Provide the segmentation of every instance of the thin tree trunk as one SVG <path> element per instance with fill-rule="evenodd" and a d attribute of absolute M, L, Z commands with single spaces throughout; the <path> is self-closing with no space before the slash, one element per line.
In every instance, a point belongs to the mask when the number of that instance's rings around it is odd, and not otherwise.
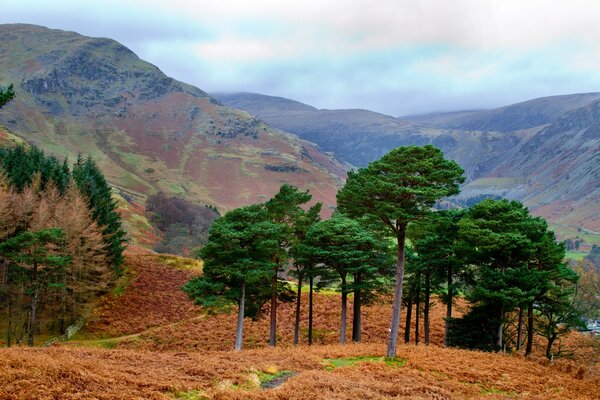
<path fill-rule="evenodd" d="M 450 321 L 452 317 L 453 293 L 453 274 L 452 267 L 448 265 L 448 274 L 447 278 L 448 290 L 448 300 L 447 304 L 445 325 L 444 340 L 444 347 L 448 347 L 448 340 L 450 324 Z"/>
<path fill-rule="evenodd" d="M 504 311 L 504 305 L 501 305 L 499 315 L 500 320 L 499 323 L 497 331 L 497 346 L 502 352 L 503 350 L 503 331 Z"/>
<path fill-rule="evenodd" d="M 278 267 L 275 267 L 274 274 L 272 278 L 272 288 L 271 286 L 272 292 L 271 302 L 270 319 L 270 334 L 269 347 L 276 347 L 276 335 L 277 313 L 277 283 Z"/>
<path fill-rule="evenodd" d="M 430 270 L 427 270 L 425 278 L 425 297 L 424 320 L 424 335 L 425 335 L 424 339 L 425 345 L 429 345 L 430 341 L 430 326 L 429 322 L 430 322 L 429 318 L 430 304 L 430 288 L 431 284 L 430 280 L 430 274 L 431 276 Z"/>
<path fill-rule="evenodd" d="M 301 305 L 301 293 L 303 277 L 303 274 L 299 274 L 298 279 L 297 299 L 296 306 L 295 324 L 294 335 L 294 345 L 297 345 L 299 341 L 300 313 Z"/>
<path fill-rule="evenodd" d="M 524 355 L 528 356 L 531 354 L 533 345 L 533 303 L 528 304 L 527 319 L 527 333 L 526 354 Z"/>
<path fill-rule="evenodd" d="M 421 280 L 420 271 L 416 276 L 415 307 L 415 344 L 418 345 L 420 338 L 419 336 L 420 332 L 420 295 L 421 285 L 420 287 Z"/>
<path fill-rule="evenodd" d="M 517 343 L 516 350 L 520 352 L 522 345 L 522 331 L 523 327 L 524 311 L 522 306 L 520 306 L 519 309 L 518 325 L 517 330 L 518 330 L 517 335 Z"/>
<path fill-rule="evenodd" d="M 65 320 L 66 316 L 66 289 L 67 291 L 66 282 L 66 272 L 62 271 L 62 278 L 61 303 L 61 313 L 60 317 L 59 326 L 60 333 L 61 335 L 65 334 L 66 328 Z"/>
<path fill-rule="evenodd" d="M 345 274 L 341 276 L 342 280 L 341 291 L 342 289 L 341 298 L 341 311 L 340 332 L 340 338 L 339 340 L 340 344 L 345 344 L 346 338 L 346 328 L 347 306 L 346 276 Z"/>
<path fill-rule="evenodd" d="M 396 357 L 396 352 L 398 337 L 400 318 L 403 285 L 404 273 L 404 249 L 406 233 L 406 224 L 397 224 L 397 241 L 398 247 L 397 251 L 396 280 L 392 308 L 392 313 L 390 325 L 390 331 L 388 339 L 386 354 L 387 359 Z"/>
<path fill-rule="evenodd" d="M 405 326 L 404 339 L 405 343 L 409 343 L 410 341 L 410 337 L 411 323 L 412 317 L 413 299 L 412 294 L 411 294 L 408 301 L 407 308 L 407 313 L 406 317 Z"/>
<path fill-rule="evenodd" d="M 13 317 L 12 306 L 12 298 L 10 290 L 10 285 L 8 291 L 7 305 L 8 311 L 8 321 L 7 334 L 7 347 L 11 347 L 12 343 L 12 321 Z"/>
<path fill-rule="evenodd" d="M 556 339 L 556 335 L 551 335 L 548 339 L 548 341 L 546 349 L 546 357 L 550 360 L 552 360 L 553 356 L 552 353 L 552 348 L 553 344 Z"/>
<path fill-rule="evenodd" d="M 313 278 L 312 273 L 309 278 L 309 316 L 308 337 L 308 344 L 312 346 L 313 340 L 313 282 L 314 276 Z"/>
<path fill-rule="evenodd" d="M 353 342 L 360 342 L 361 340 L 361 292 L 360 285 L 362 282 L 362 274 L 358 272 L 355 276 L 355 283 L 357 287 L 354 292 L 353 307 L 353 325 L 352 338 Z"/>
<path fill-rule="evenodd" d="M 32 278 L 32 283 L 33 289 L 31 297 L 30 315 L 29 322 L 28 342 L 28 346 L 33 347 L 34 343 L 34 339 L 37 319 L 36 318 L 36 312 L 38 292 L 38 277 L 37 264 L 34 263 L 33 267 Z"/>
<path fill-rule="evenodd" d="M 244 320 L 245 298 L 245 292 L 246 284 L 244 281 L 241 286 L 241 292 L 239 301 L 238 312 L 238 317 L 237 321 L 235 342 L 234 349 L 236 351 L 241 351 L 243 342 L 243 324 Z"/>

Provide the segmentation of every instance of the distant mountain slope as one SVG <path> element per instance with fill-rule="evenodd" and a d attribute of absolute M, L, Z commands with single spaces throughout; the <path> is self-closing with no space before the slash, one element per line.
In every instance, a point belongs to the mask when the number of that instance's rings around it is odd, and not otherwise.
<path fill-rule="evenodd" d="M 467 112 L 457 113 L 443 120 L 435 120 L 430 121 L 432 125 L 440 127 L 468 130 L 510 132 L 527 129 L 552 123 L 564 113 L 592 103 L 600 98 L 600 93 L 587 93 L 585 94 L 578 94 L 544 97 L 490 110 L 481 111 L 476 113 Z"/>
<path fill-rule="evenodd" d="M 518 140 L 509 135 L 493 133 L 467 132 L 449 129 L 443 129 L 366 110 L 320 110 L 292 100 L 257 94 L 241 93 L 217 94 L 212 95 L 226 105 L 234 106 L 247 111 L 273 126 L 296 134 L 302 138 L 315 142 L 325 151 L 334 152 L 338 158 L 357 166 L 363 166 L 387 153 L 390 149 L 400 146 L 414 144 L 422 145 L 431 143 L 443 149 L 448 155 L 461 163 L 470 178 L 478 177 L 494 167 L 496 158 L 508 148 L 512 148 Z"/>
<path fill-rule="evenodd" d="M 489 193 L 522 200 L 535 212 L 554 221 L 562 237 L 578 235 L 581 227 L 600 232 L 600 199 L 598 175 L 600 151 L 598 135 L 600 120 L 597 110 L 600 99 L 600 93 L 588 93 L 541 98 L 492 110 L 451 112 L 406 117 L 401 119 L 363 110 L 321 110 L 286 99 L 248 93 L 240 94 L 216 95 L 225 104 L 233 104 L 252 113 L 272 125 L 289 131 L 315 142 L 325 150 L 332 151 L 340 158 L 359 166 L 366 165 L 394 147 L 412 144 L 420 145 L 431 143 L 441 148 L 451 158 L 459 162 L 465 169 L 468 179 L 461 195 L 464 199 Z"/>
<path fill-rule="evenodd" d="M 72 160 L 80 153 L 90 155 L 97 160 L 111 183 L 125 194 L 143 203 L 147 195 L 161 191 L 186 198 L 199 204 L 213 204 L 224 210 L 265 199 L 275 193 L 283 181 L 311 190 L 316 200 L 324 201 L 326 209 L 334 204 L 337 187 L 345 176 L 346 169 L 331 156 L 324 154 L 311 144 L 271 127 L 244 111 L 222 106 L 202 90 L 167 77 L 156 67 L 140 59 L 127 48 L 111 39 L 86 37 L 75 33 L 29 25 L 0 25 L 0 85 L 15 84 L 16 98 L 0 110 L 0 125 L 6 126 L 6 131 L 56 154 L 68 154 Z"/>

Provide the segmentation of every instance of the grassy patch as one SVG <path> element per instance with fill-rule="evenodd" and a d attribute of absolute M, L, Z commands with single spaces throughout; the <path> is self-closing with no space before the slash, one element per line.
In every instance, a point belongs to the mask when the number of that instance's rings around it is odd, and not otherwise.
<path fill-rule="evenodd" d="M 482 396 L 483 395 L 493 395 L 497 394 L 505 396 L 514 396 L 517 394 L 513 392 L 504 391 L 493 387 L 484 387 L 481 391 Z"/>
<path fill-rule="evenodd" d="M 359 363 L 369 362 L 374 363 L 384 363 L 388 366 L 396 368 L 402 367 L 407 361 L 407 359 L 399 358 L 388 358 L 377 356 L 356 356 L 354 357 L 341 358 L 331 359 L 324 359 L 325 369 L 331 371 L 337 368 L 344 367 L 352 366 Z"/>
<path fill-rule="evenodd" d="M 582 260 L 589 254 L 585 252 L 573 251 L 567 251 L 564 258 L 571 259 L 578 261 Z"/>
<path fill-rule="evenodd" d="M 262 386 L 271 382 L 276 379 L 292 374 L 292 372 L 290 371 L 285 370 L 281 371 L 273 372 L 263 371 L 258 371 L 257 373 L 261 386 Z"/>
<path fill-rule="evenodd" d="M 201 272 L 202 270 L 202 261 L 200 260 L 178 256 L 172 255 L 160 255 L 155 257 L 165 264 L 178 269 L 185 270 L 189 270 Z"/>
<path fill-rule="evenodd" d="M 173 396 L 177 399 L 188 400 L 200 400 L 207 399 L 207 398 L 204 391 L 196 390 L 193 390 L 189 391 L 176 392 Z"/>

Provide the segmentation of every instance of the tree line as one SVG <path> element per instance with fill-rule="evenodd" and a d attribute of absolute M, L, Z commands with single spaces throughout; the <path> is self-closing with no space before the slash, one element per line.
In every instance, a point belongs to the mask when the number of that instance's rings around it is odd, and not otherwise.
<path fill-rule="evenodd" d="M 125 235 L 110 188 L 101 172 L 92 159 L 79 158 L 71 167 L 66 159 L 61 162 L 36 147 L 17 147 L 0 149 L 0 314 L 6 323 L 3 327 L 6 345 L 25 343 L 33 347 L 36 335 L 40 333 L 63 335 L 68 327 L 84 315 L 91 300 L 106 292 L 113 277 L 119 274 L 123 258 Z"/>
<path fill-rule="evenodd" d="M 210 307 L 237 306 L 238 314 L 234 348 L 241 351 L 244 317 L 258 317 L 265 304 L 270 303 L 270 346 L 276 346 L 277 305 L 279 301 L 296 301 L 294 345 L 299 341 L 301 291 L 307 280 L 309 295 L 308 343 L 312 345 L 313 291 L 330 286 L 340 291 L 340 344 L 346 341 L 348 295 L 353 294 L 352 341 L 361 341 L 361 305 L 384 293 L 394 293 L 386 357 L 395 357 L 399 331 L 401 306 L 407 307 L 404 341 L 409 342 L 413 318 L 416 328 L 415 342 L 419 340 L 419 318 L 423 317 L 424 341 L 429 344 L 430 328 L 429 310 L 434 297 L 446 303 L 445 345 L 496 351 L 519 350 L 524 346 L 527 354 L 531 353 L 534 334 L 542 335 L 547 341 L 546 355 L 553 358 L 555 341 L 566 331 L 581 325 L 581 309 L 575 302 L 578 275 L 564 263 L 565 246 L 557 241 L 542 218 L 532 216 L 520 202 L 501 199 L 485 199 L 465 209 L 436 210 L 434 206 L 442 199 L 459 193 L 459 186 L 464 180 L 462 168 L 432 145 L 399 147 L 368 166 L 348 173 L 346 184 L 337 194 L 337 210 L 329 220 L 320 220 L 321 203 L 308 207 L 311 195 L 285 183 L 276 195 L 266 202 L 232 210 L 213 222 L 206 246 L 198 253 L 204 262 L 204 274 L 187 283 L 183 289 L 199 304 Z M 470 302 L 469 313 L 459 318 L 453 316 L 453 305 L 459 295 Z M 297 282 L 295 295 L 290 283 L 282 278 L 282 272 L 295 277 Z"/>

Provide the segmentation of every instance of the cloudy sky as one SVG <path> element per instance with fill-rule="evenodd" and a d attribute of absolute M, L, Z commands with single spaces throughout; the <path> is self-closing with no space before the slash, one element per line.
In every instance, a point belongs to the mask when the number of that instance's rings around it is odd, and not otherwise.
<path fill-rule="evenodd" d="M 248 91 L 292 98 L 322 108 L 366 108 L 394 115 L 494 107 L 542 96 L 581 92 L 600 91 L 600 4 L 594 0 L 304 0 L 200 0 L 38 1 L 19 0 L 0 5 L 0 23 L 29 23 L 116 39 L 175 78 L 195 85 L 207 91 Z"/>

